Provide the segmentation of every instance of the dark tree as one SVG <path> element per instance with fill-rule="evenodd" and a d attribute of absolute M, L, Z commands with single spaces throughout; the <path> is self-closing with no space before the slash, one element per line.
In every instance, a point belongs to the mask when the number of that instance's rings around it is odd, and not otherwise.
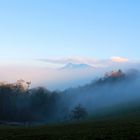
<path fill-rule="evenodd" d="M 83 119 L 87 117 L 88 114 L 87 113 L 86 109 L 79 104 L 79 105 L 76 106 L 71 112 L 70 116 L 72 120 L 77 120 L 78 121 Z"/>

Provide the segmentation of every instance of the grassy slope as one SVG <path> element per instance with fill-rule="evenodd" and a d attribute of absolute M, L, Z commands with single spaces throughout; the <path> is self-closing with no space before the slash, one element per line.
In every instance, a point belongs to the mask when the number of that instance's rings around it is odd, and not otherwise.
<path fill-rule="evenodd" d="M 32 127 L 26 126 L 20 126 L 22 127 L 16 126 L 4 126 L 0 125 L 0 140 L 95 140 L 104 140 L 104 139 L 108 140 L 112 139 L 117 140 L 121 139 L 122 140 L 126 140 L 131 139 L 136 140 L 140 140 L 140 107 L 139 103 L 132 106 L 126 106 L 126 107 L 121 105 L 121 109 L 117 110 L 119 111 L 114 110 L 114 112 L 112 111 L 104 116 L 92 119 L 92 121 L 84 122 L 85 123 L 69 124 L 52 125 L 36 126 Z"/>
<path fill-rule="evenodd" d="M 136 116 L 129 116 L 126 118 L 116 119 L 118 118 L 113 119 L 99 120 L 95 122 L 89 122 L 73 124 L 63 124 L 59 125 L 47 126 L 25 127 L 9 126 L 0 126 L 0 140 L 49 140 L 97 140 L 107 139 L 105 140 L 114 139 L 118 140 L 120 139 L 124 140 L 133 139 L 135 140 L 140 139 L 140 117 Z"/>

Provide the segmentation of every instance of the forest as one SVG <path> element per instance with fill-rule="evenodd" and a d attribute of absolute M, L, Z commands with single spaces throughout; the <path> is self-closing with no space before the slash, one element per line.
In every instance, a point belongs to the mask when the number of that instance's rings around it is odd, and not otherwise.
<path fill-rule="evenodd" d="M 24 124 L 47 123 L 55 123 L 76 121 L 83 120 L 90 118 L 99 112 L 103 112 L 110 107 L 115 106 L 126 103 L 131 100 L 134 101 L 138 98 L 140 98 L 140 95 L 138 94 L 139 84 L 138 85 L 139 77 L 139 71 L 132 69 L 124 73 L 122 70 L 113 71 L 105 73 L 103 77 L 95 79 L 90 83 L 86 85 L 75 88 L 70 88 L 63 91 L 51 91 L 43 87 L 31 88 L 30 87 L 31 82 L 27 82 L 21 79 L 14 83 L 0 82 L 0 123 L 7 123 L 14 122 Z M 128 87 L 126 88 L 123 87 Z"/>

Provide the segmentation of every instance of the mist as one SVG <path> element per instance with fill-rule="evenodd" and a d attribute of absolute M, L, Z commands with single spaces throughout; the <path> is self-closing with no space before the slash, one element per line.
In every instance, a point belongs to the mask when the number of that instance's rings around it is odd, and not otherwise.
<path fill-rule="evenodd" d="M 103 76 L 94 79 L 90 82 L 82 86 L 70 88 L 64 90 L 58 91 L 49 90 L 43 87 L 33 87 L 35 88 L 29 87 L 30 83 L 23 80 L 18 81 L 14 83 L 0 83 L 0 121 L 8 122 L 33 123 L 41 122 L 44 123 L 61 122 L 70 121 L 70 115 L 72 111 L 77 105 L 81 105 L 87 112 L 90 118 L 99 113 L 103 113 L 113 108 L 115 109 L 121 106 L 132 106 L 137 103 L 140 98 L 140 93 L 139 95 L 140 87 L 139 85 L 140 81 L 140 71 L 133 69 L 125 71 L 119 70 L 113 71 L 103 74 Z"/>
<path fill-rule="evenodd" d="M 74 95 L 69 98 L 69 104 L 73 104 L 73 106 L 77 104 L 78 103 L 83 105 L 87 108 L 88 112 L 92 114 L 100 112 L 103 112 L 110 109 L 110 108 L 120 106 L 126 106 L 130 104 L 131 103 L 137 103 L 137 102 L 140 98 L 140 93 L 139 95 L 140 87 L 139 85 L 140 81 L 140 75 L 139 71 L 135 70 L 131 69 L 133 70 L 129 70 L 124 73 L 119 77 L 114 77 L 110 76 L 108 77 L 104 77 L 97 79 L 90 83 L 84 86 L 79 87 L 75 89 L 75 88 L 67 90 L 66 91 L 67 95 L 68 94 L 72 93 Z"/>
<path fill-rule="evenodd" d="M 73 87 L 82 86 L 91 81 L 95 79 L 103 76 L 105 72 L 120 69 L 126 71 L 130 68 L 139 69 L 139 62 L 135 62 L 131 61 L 127 62 L 116 62 L 108 60 L 103 60 L 105 61 L 97 62 L 95 65 L 87 65 L 91 67 L 84 68 L 63 68 L 68 64 L 61 65 L 55 68 L 53 67 L 49 67 L 49 65 L 42 63 L 45 65 L 41 66 L 42 65 L 38 66 L 20 65 L 11 65 L 5 66 L 7 65 L 0 66 L 0 77 L 1 77 L 0 81 L 14 82 L 19 79 L 23 79 L 26 81 L 32 81 L 31 88 L 33 88 L 41 86 L 49 89 L 50 90 L 62 90 L 62 91 L 68 88 Z M 99 68 L 98 66 L 99 64 Z"/>

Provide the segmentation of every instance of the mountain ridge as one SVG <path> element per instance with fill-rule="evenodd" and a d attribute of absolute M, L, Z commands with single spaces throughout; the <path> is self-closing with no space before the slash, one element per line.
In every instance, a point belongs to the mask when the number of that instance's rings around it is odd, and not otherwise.
<path fill-rule="evenodd" d="M 76 64 L 74 63 L 68 63 L 61 68 L 59 69 L 62 70 L 67 70 L 70 69 L 68 70 L 81 69 L 94 69 L 94 67 L 90 65 L 83 63 Z"/>

